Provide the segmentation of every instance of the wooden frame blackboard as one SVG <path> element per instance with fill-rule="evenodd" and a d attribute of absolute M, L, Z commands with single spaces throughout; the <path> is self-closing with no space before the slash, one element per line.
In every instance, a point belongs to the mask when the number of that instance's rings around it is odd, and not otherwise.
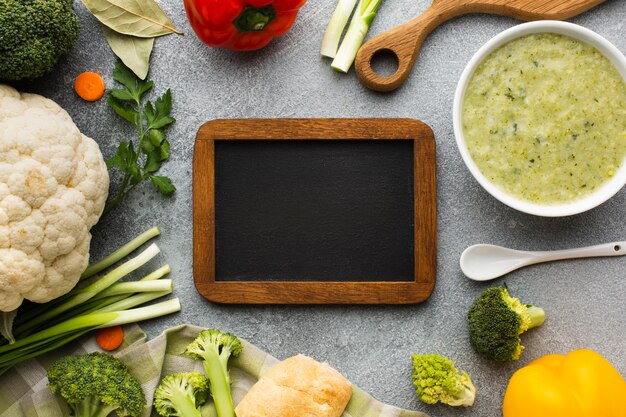
<path fill-rule="evenodd" d="M 239 119 L 235 120 L 216 120 L 205 123 L 198 131 L 195 143 L 193 169 L 193 228 L 194 282 L 199 293 L 210 301 L 222 303 L 263 304 L 407 304 L 420 302 L 429 297 L 435 285 L 436 275 L 436 178 L 435 143 L 432 131 L 425 123 L 411 119 Z M 352 281 L 323 282 L 309 281 L 238 281 L 216 280 L 216 263 L 215 242 L 216 234 L 215 169 L 215 141 L 265 141 L 283 140 L 298 141 L 316 141 L 320 140 L 337 141 L 378 141 L 382 140 L 409 141 L 413 144 L 413 226 L 414 272 L 412 281 L 382 281 L 378 282 Z"/>

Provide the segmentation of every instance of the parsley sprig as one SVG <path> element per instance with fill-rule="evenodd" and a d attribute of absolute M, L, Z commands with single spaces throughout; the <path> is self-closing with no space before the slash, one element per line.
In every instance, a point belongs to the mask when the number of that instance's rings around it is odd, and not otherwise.
<path fill-rule="evenodd" d="M 119 190 L 104 210 L 106 214 L 121 204 L 131 191 L 144 180 L 149 179 L 153 185 L 162 195 L 168 196 L 174 193 L 176 189 L 169 177 L 155 175 L 164 161 L 170 157 L 170 145 L 165 136 L 164 130 L 176 120 L 170 116 L 172 104 L 172 95 L 169 89 L 153 103 L 149 101 L 142 104 L 145 94 L 153 88 L 153 81 L 140 79 L 119 60 L 115 66 L 113 73 L 114 80 L 123 85 L 122 89 L 113 89 L 109 91 L 107 102 L 117 114 L 135 126 L 139 137 L 137 145 L 131 140 L 120 142 L 116 154 L 107 161 L 108 168 L 118 168 L 124 175 Z"/>

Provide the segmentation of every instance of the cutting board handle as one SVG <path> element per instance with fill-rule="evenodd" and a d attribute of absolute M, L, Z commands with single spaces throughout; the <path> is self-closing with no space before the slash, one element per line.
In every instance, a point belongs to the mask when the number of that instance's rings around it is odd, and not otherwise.
<path fill-rule="evenodd" d="M 445 21 L 470 11 L 463 8 L 440 7 L 441 2 L 435 1 L 431 7 L 423 14 L 412 20 L 377 36 L 368 41 L 360 48 L 355 61 L 355 69 L 358 77 L 365 86 L 375 91 L 384 92 L 392 91 L 400 86 L 410 74 L 423 42 L 431 31 Z M 372 67 L 372 61 L 376 55 L 382 53 L 394 55 L 397 61 L 397 69 L 394 74 L 387 76 L 378 75 Z"/>
<path fill-rule="evenodd" d="M 541 0 L 434 0 L 433 4 L 425 13 L 410 21 L 373 38 L 363 45 L 356 56 L 355 69 L 360 81 L 367 87 L 375 91 L 386 92 L 396 89 L 405 81 L 412 69 L 423 42 L 432 30 L 449 19 L 468 13 L 488 13 L 508 16 L 524 21 L 544 19 L 563 20 L 579 14 L 605 1 L 606 0 L 561 0 L 557 1 Z M 386 52 L 395 55 L 398 64 L 396 72 L 389 76 L 380 76 L 372 69 L 372 61 L 377 54 Z"/>

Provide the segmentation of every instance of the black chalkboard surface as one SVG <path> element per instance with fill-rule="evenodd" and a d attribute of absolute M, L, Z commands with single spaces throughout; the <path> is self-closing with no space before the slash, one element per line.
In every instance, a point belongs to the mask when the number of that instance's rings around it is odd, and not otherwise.
<path fill-rule="evenodd" d="M 413 200 L 413 141 L 215 141 L 215 223 L 216 281 L 276 280 L 281 281 L 414 281 Z"/>
<path fill-rule="evenodd" d="M 419 121 L 403 119 L 298 119 L 254 120 L 215 120 L 204 125 L 198 133 L 194 153 L 194 280 L 200 293 L 211 301 L 235 303 L 413 303 L 427 298 L 434 284 L 436 244 L 434 139 L 429 128 Z"/>

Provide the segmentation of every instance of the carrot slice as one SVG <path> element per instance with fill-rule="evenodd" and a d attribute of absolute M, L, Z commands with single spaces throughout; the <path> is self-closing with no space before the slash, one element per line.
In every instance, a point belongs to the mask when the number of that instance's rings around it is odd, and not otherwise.
<path fill-rule="evenodd" d="M 109 327 L 96 330 L 95 336 L 97 344 L 104 350 L 110 351 L 118 348 L 123 342 L 124 334 L 122 326 L 117 326 Z"/>
<path fill-rule="evenodd" d="M 105 90 L 105 86 L 104 81 L 99 74 L 92 72 L 83 72 L 75 79 L 74 88 L 77 94 L 86 101 L 96 101 L 103 97 Z"/>

